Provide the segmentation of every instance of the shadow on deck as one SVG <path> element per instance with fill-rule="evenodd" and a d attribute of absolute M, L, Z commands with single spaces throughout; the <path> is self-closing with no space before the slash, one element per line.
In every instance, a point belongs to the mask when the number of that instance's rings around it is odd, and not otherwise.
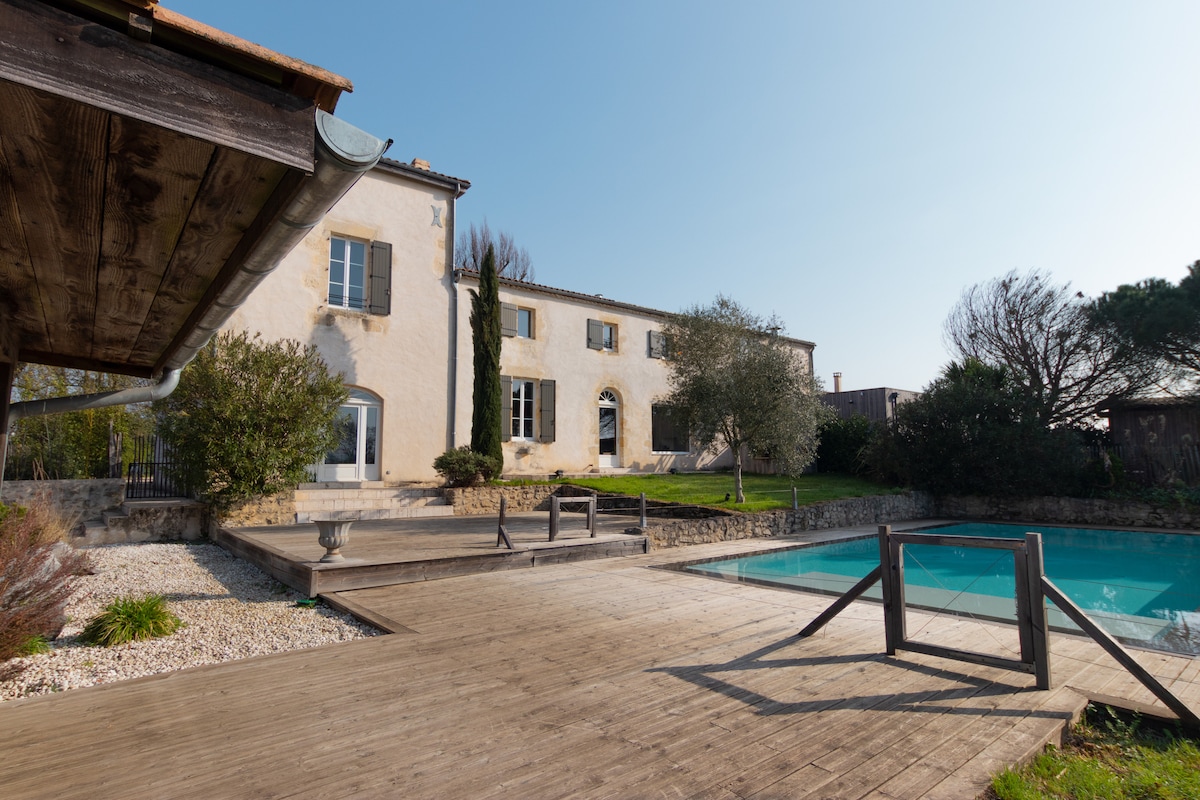
<path fill-rule="evenodd" d="M 357 521 L 351 526 L 348 544 L 342 548 L 345 561 L 325 564 L 319 560 L 326 550 L 318 543 L 316 524 L 220 529 L 211 539 L 222 548 L 255 565 L 288 586 L 312 597 L 346 591 L 565 562 L 648 553 L 648 537 L 623 533 L 634 522 L 628 518 L 599 516 L 595 536 L 589 535 L 582 517 L 565 517 L 557 539 L 550 543 L 547 513 L 510 513 L 505 524 L 515 549 L 497 546 L 497 519 L 493 516 L 470 516 L 415 519 Z"/>

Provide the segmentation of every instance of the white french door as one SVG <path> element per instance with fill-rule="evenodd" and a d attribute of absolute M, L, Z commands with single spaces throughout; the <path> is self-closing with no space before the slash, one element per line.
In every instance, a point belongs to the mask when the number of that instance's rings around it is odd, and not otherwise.
<path fill-rule="evenodd" d="M 379 453 L 379 425 L 381 414 L 381 402 L 373 395 L 360 389 L 352 389 L 348 400 L 339 410 L 336 423 L 340 438 L 338 444 L 326 454 L 324 461 L 318 468 L 318 480 L 324 482 L 351 482 L 376 481 L 380 479 Z"/>
<path fill-rule="evenodd" d="M 619 402 L 614 392 L 606 389 L 599 395 L 599 460 L 598 464 L 599 468 L 614 468 L 620 466 L 619 450 Z"/>

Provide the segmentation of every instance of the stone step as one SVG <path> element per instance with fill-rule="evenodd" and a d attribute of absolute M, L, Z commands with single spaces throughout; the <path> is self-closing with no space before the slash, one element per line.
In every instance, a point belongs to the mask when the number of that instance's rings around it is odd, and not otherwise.
<path fill-rule="evenodd" d="M 341 513 L 354 516 L 360 520 L 401 519 L 454 516 L 453 507 L 447 504 L 386 508 L 341 510 Z M 309 523 L 315 517 L 319 518 L 323 514 L 333 510 L 322 511 L 317 509 L 307 509 L 303 510 L 297 507 L 296 518 L 296 523 Z"/>

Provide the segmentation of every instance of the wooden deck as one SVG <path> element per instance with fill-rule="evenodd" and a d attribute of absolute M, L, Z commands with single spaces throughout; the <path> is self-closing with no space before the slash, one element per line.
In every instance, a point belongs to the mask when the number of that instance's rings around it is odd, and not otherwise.
<path fill-rule="evenodd" d="M 392 585 L 495 571 L 645 553 L 649 550 L 647 536 L 623 534 L 623 530 L 636 522 L 636 518 L 598 515 L 595 536 L 589 535 L 583 515 L 564 515 L 559 536 L 550 543 L 547 512 L 509 514 L 505 525 L 515 548 L 497 547 L 497 517 L 470 516 L 358 521 L 351 526 L 349 544 L 341 549 L 346 561 L 321 564 L 325 549 L 318 544 L 315 524 L 221 529 L 212 540 L 230 552 L 254 564 L 283 583 L 312 597 L 347 590 Z"/>
<path fill-rule="evenodd" d="M 816 637 L 797 641 L 794 634 L 828 604 L 829 598 L 646 568 L 654 564 L 759 549 L 771 544 L 754 540 L 354 591 L 342 595 L 391 621 L 400 634 L 0 704 L 0 787 L 5 798 L 267 798 L 390 797 L 421 798 L 924 798 L 960 800 L 977 796 L 993 773 L 1056 739 L 1093 693 L 1150 703 L 1151 698 L 1095 646 L 1076 637 L 1056 635 L 1052 639 L 1054 690 L 1035 691 L 1031 676 L 913 654 L 886 657 L 880 605 L 856 602 Z M 1017 647 L 1014 628 L 910 611 L 909 636 L 1006 655 Z M 1139 661 L 1195 707 L 1200 705 L 1200 660 L 1140 652 Z"/>

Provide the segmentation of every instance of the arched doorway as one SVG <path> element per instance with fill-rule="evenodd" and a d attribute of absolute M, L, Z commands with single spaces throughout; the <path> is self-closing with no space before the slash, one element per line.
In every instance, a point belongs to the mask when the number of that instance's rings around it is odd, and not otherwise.
<path fill-rule="evenodd" d="M 338 445 L 327 453 L 323 462 L 318 469 L 318 480 L 326 482 L 349 482 L 376 481 L 380 479 L 379 453 L 379 424 L 381 416 L 381 400 L 374 395 L 361 389 L 350 389 L 350 397 L 339 409 L 336 424 L 340 437 Z"/>
<path fill-rule="evenodd" d="M 618 444 L 619 440 L 619 401 L 615 392 L 610 389 L 606 389 L 600 393 L 598 402 L 599 410 L 599 468 L 612 468 L 620 466 L 620 461 Z"/>

